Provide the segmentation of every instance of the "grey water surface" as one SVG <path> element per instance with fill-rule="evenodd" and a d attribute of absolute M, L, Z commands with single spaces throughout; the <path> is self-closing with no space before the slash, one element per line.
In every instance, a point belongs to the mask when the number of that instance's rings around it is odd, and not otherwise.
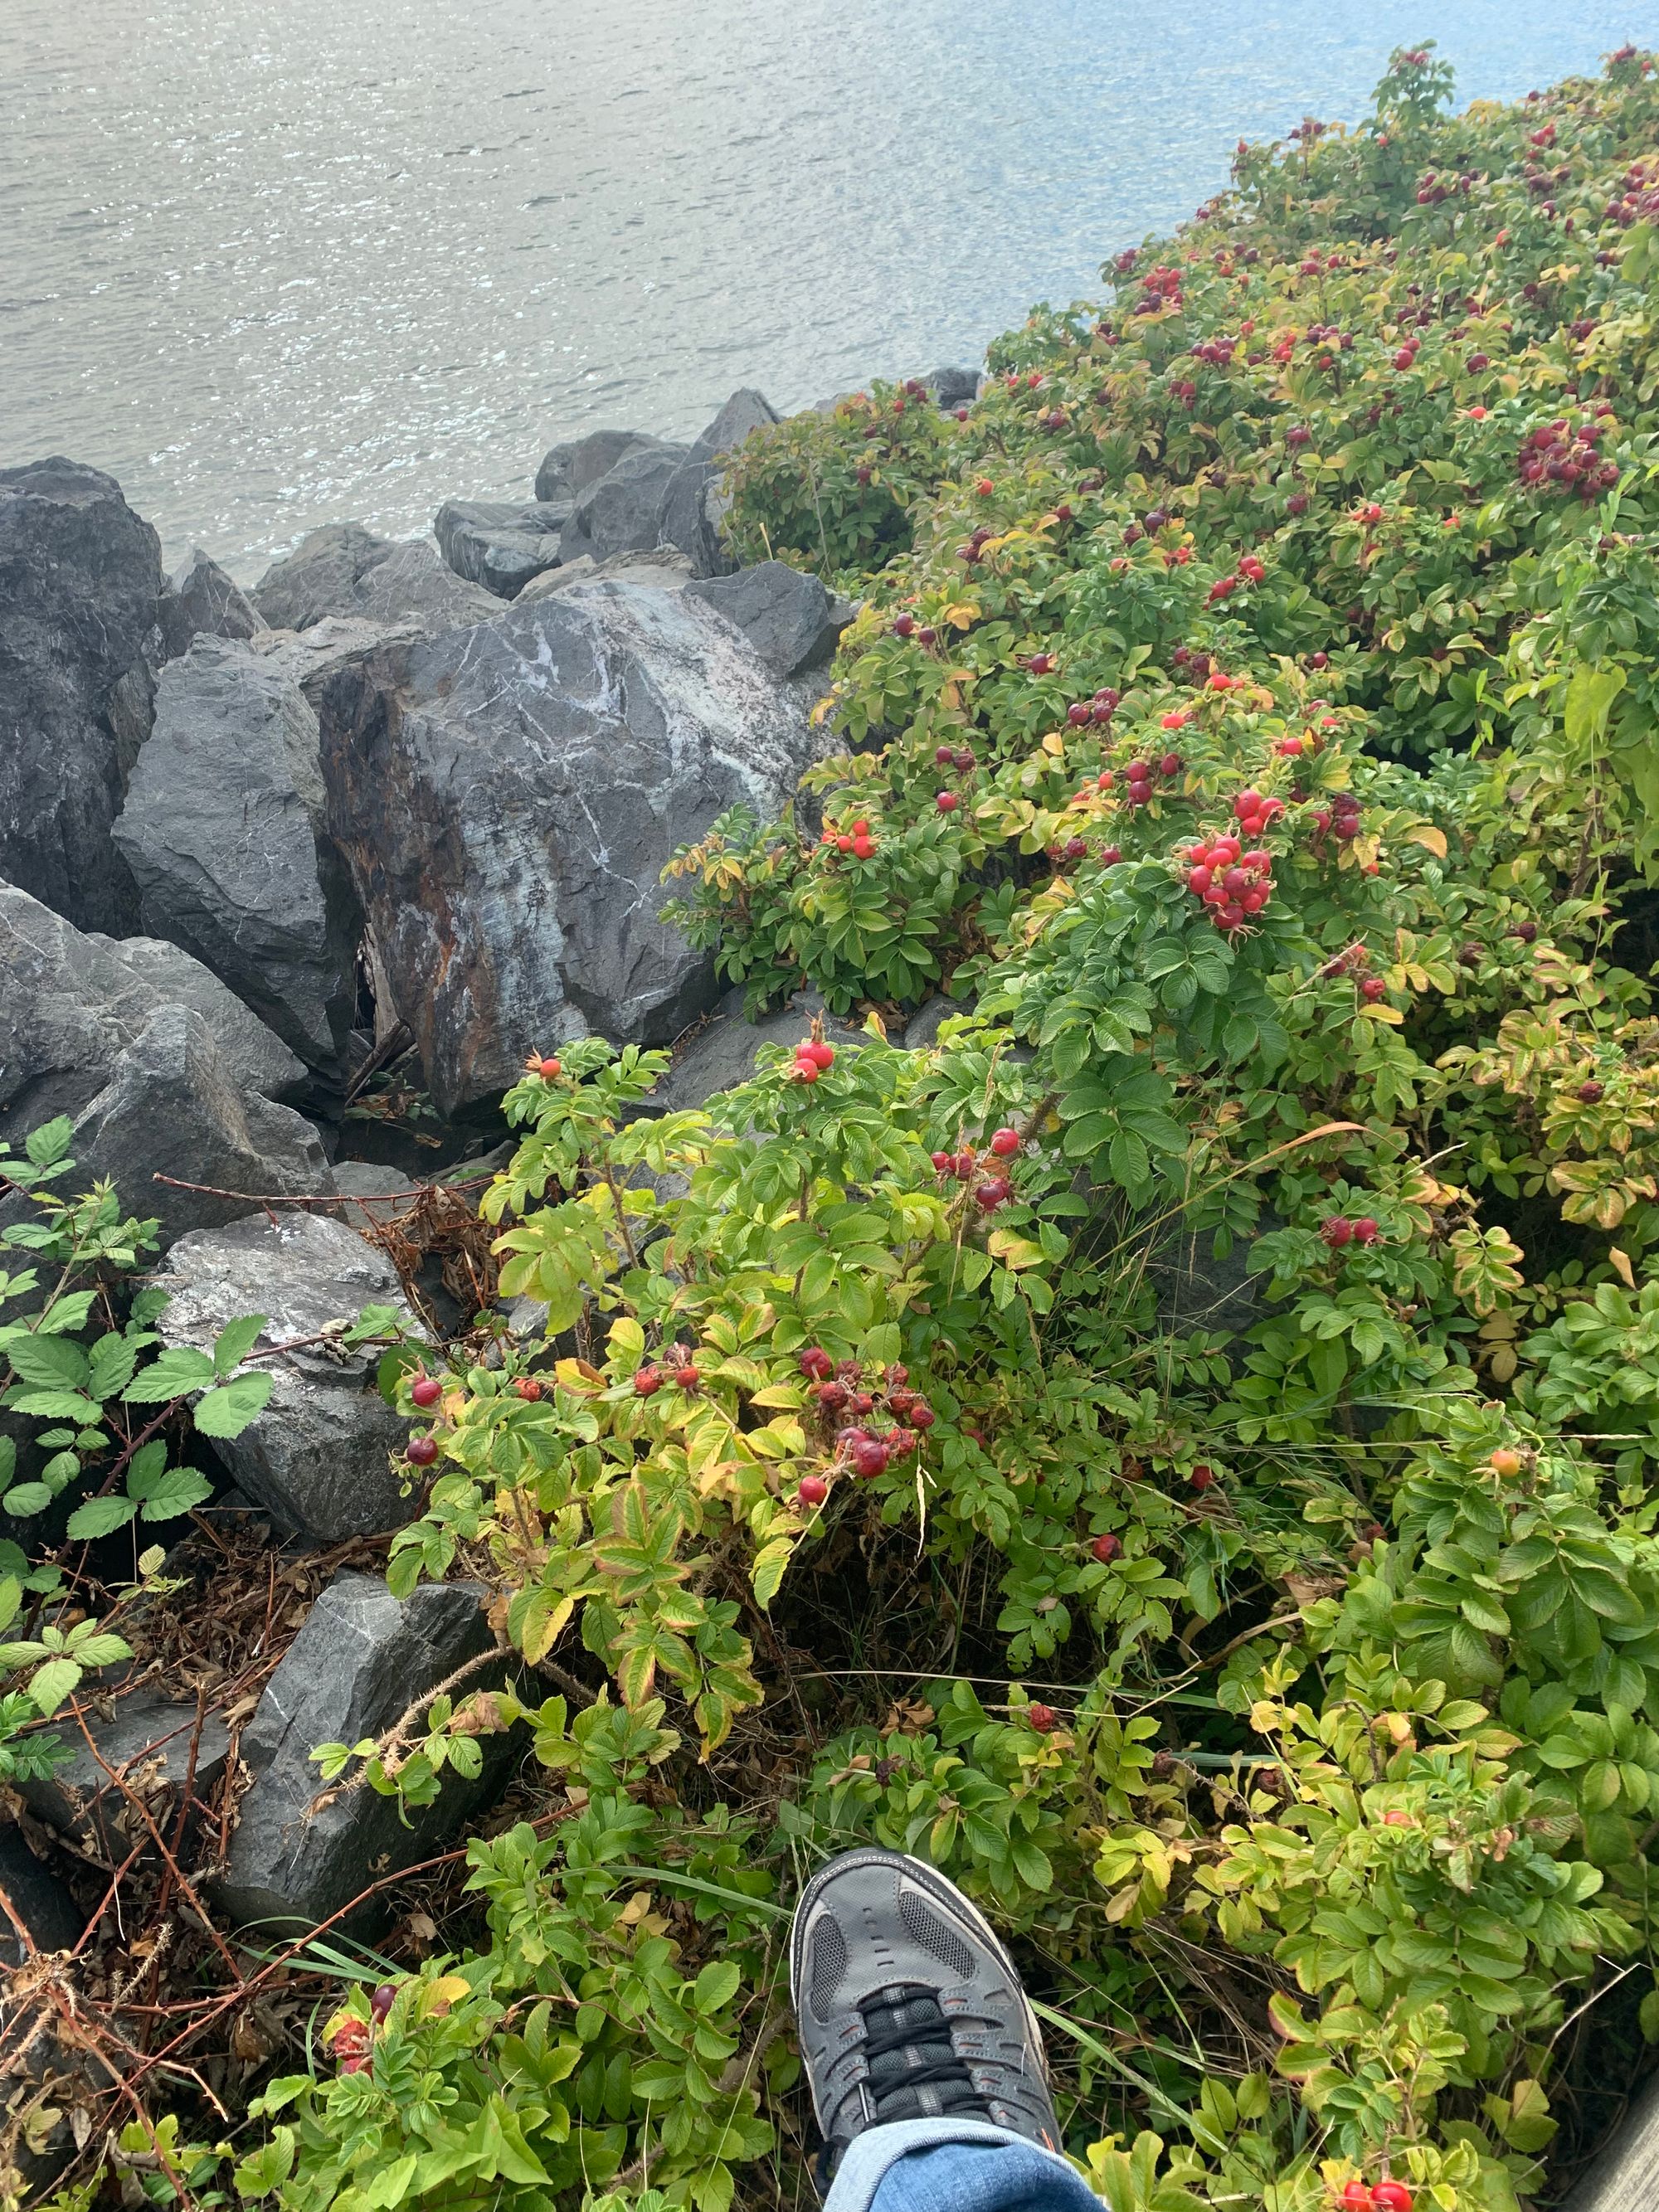
<path fill-rule="evenodd" d="M 355 518 L 393 535 L 423 531 L 444 496 L 523 496 L 546 444 L 606 422 L 688 435 L 739 382 L 790 408 L 878 376 L 969 362 L 1035 301 L 1087 295 L 1109 252 L 1178 220 L 1222 184 L 1237 137 L 1280 135 L 1304 115 L 1357 117 L 1394 44 L 1435 35 L 1458 69 L 1460 97 L 1512 97 L 1659 32 L 1656 0 L 0 0 L 0 465 L 58 450 L 112 471 L 174 555 L 199 542 L 244 577 L 320 520 Z"/>

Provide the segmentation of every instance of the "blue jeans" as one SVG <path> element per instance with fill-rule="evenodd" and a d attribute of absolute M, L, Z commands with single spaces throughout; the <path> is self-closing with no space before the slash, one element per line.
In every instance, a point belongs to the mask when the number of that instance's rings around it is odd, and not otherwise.
<path fill-rule="evenodd" d="M 939 2118 L 918 2119 L 871 2128 L 854 2139 L 837 2169 L 823 2212 L 1102 2212 L 1100 2201 L 1068 2161 L 1023 2137 L 988 2123 Z"/>

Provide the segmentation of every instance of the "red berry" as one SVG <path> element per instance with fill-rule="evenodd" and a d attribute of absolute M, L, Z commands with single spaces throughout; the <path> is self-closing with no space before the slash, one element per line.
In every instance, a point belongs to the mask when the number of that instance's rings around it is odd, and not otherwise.
<path fill-rule="evenodd" d="M 543 1385 L 539 1380 L 532 1376 L 521 1376 L 515 1379 L 513 1386 L 515 1393 L 526 1402 L 538 1402 L 543 1395 Z"/>
<path fill-rule="evenodd" d="M 850 1457 L 854 1471 L 863 1479 L 872 1479 L 885 1471 L 889 1459 L 888 1450 L 884 1443 L 876 1439 L 866 1437 L 855 1439 L 851 1449 Z"/>
<path fill-rule="evenodd" d="M 1353 1235 L 1353 1224 L 1345 1215 L 1337 1214 L 1324 1218 L 1320 1226 L 1320 1233 L 1328 1246 L 1334 1249 L 1343 1248 L 1351 1242 Z"/>
<path fill-rule="evenodd" d="M 370 2000 L 371 2010 L 376 2021 L 384 2021 L 391 2009 L 397 1993 L 394 1984 L 387 1983 L 377 1986 Z"/>
<path fill-rule="evenodd" d="M 1171 778 L 1181 773 L 1183 764 L 1182 756 L 1171 752 L 1162 757 L 1158 765 L 1159 773 L 1166 778 Z"/>
<path fill-rule="evenodd" d="M 966 1182 L 973 1174 L 975 1163 L 975 1155 L 972 1148 L 965 1147 L 953 1156 L 952 1169 L 957 1179 Z"/>
<path fill-rule="evenodd" d="M 937 642 L 937 630 L 930 626 L 924 626 L 917 631 L 918 641 L 927 647 L 931 647 Z"/>
<path fill-rule="evenodd" d="M 908 1408 L 906 1418 L 911 1426 L 924 1432 L 933 1425 L 938 1416 L 925 1401 L 917 1400 Z"/>
<path fill-rule="evenodd" d="M 635 1395 L 647 1398 L 656 1393 L 662 1386 L 662 1376 L 655 1368 L 643 1367 L 636 1372 L 634 1382 Z"/>
<path fill-rule="evenodd" d="M 906 613 L 896 617 L 893 624 L 894 634 L 902 639 L 908 639 L 915 634 L 916 624 L 914 617 Z"/>
<path fill-rule="evenodd" d="M 968 770 L 975 767 L 976 757 L 971 747 L 958 747 L 951 756 L 953 764 L 960 772 Z"/>
<path fill-rule="evenodd" d="M 1386 2179 L 1373 2186 L 1370 2198 L 1373 2212 L 1413 2212 L 1414 2200 L 1412 2192 L 1403 2183 Z"/>
<path fill-rule="evenodd" d="M 1361 2179 L 1353 2179 L 1346 2185 L 1340 2202 L 1344 2212 L 1373 2212 L 1373 2198 L 1369 2186 Z"/>
<path fill-rule="evenodd" d="M 1188 887 L 1194 895 L 1201 897 L 1210 889 L 1212 882 L 1212 872 L 1207 866 L 1199 866 L 1192 868 L 1188 876 Z"/>
<path fill-rule="evenodd" d="M 936 805 L 939 811 L 947 813 L 956 811 L 960 803 L 958 794 L 952 790 L 942 790 L 936 795 Z"/>
<path fill-rule="evenodd" d="M 817 1084 L 821 1072 L 815 1061 L 803 1057 L 798 1057 L 792 1073 L 794 1079 L 809 1085 Z"/>
<path fill-rule="evenodd" d="M 1353 1241 L 1359 1244 L 1368 1246 L 1373 1244 L 1378 1240 L 1379 1226 L 1376 1219 L 1370 1217 L 1358 1217 L 1354 1219 L 1352 1225 Z"/>
<path fill-rule="evenodd" d="M 977 481 L 975 488 L 978 495 L 988 497 L 993 494 L 994 488 L 993 481 L 988 477 L 981 477 Z"/>
<path fill-rule="evenodd" d="M 1589 1105 L 1592 1105 L 1601 1101 L 1604 1095 L 1604 1085 L 1600 1082 L 1590 1079 L 1578 1086 L 1577 1096 L 1580 1103 Z"/>
<path fill-rule="evenodd" d="M 1361 997 L 1367 1003 L 1377 1003 L 1385 997 L 1387 987 L 1383 979 L 1377 977 L 1367 977 L 1361 981 L 1359 988 Z"/>
<path fill-rule="evenodd" d="M 411 1388 L 411 1397 L 415 1405 L 423 1409 L 435 1406 L 441 1399 L 443 1385 L 436 1377 L 422 1374 L 416 1378 Z"/>
<path fill-rule="evenodd" d="M 860 836 L 854 838 L 851 848 L 854 856 L 861 860 L 866 860 L 872 856 L 875 848 L 873 842 L 867 836 Z"/>
<path fill-rule="evenodd" d="M 432 1464 L 437 1459 L 439 1448 L 435 1440 L 428 1435 L 411 1437 L 406 1447 L 406 1457 L 414 1465 L 423 1467 Z"/>
<path fill-rule="evenodd" d="M 1017 1131 L 1008 1126 L 998 1128 L 990 1139 L 990 1150 L 997 1158 L 1005 1158 L 1012 1157 L 1018 1152 L 1021 1141 Z"/>
<path fill-rule="evenodd" d="M 942 744 L 935 748 L 934 760 L 936 766 L 945 767 L 950 766 L 953 760 L 953 749 L 948 745 Z"/>
<path fill-rule="evenodd" d="M 827 1413 L 835 1413 L 845 1409 L 849 1395 L 845 1386 L 838 1381 L 832 1380 L 817 1383 L 815 1387 L 814 1395 L 819 1407 Z"/>
<path fill-rule="evenodd" d="M 675 1370 L 675 1381 L 681 1389 L 689 1391 L 697 1388 L 700 1379 L 699 1371 L 694 1364 L 687 1364 L 680 1366 Z"/>
<path fill-rule="evenodd" d="M 1149 783 L 1153 772 L 1151 763 L 1144 759 L 1137 758 L 1129 763 L 1125 772 L 1127 780 L 1131 782 Z"/>
<path fill-rule="evenodd" d="M 836 836 L 834 840 L 838 851 L 844 854 L 849 854 L 853 851 L 854 841 L 850 836 L 843 834 Z"/>
<path fill-rule="evenodd" d="M 1045 1735 L 1052 1731 L 1056 1724 L 1056 1716 L 1052 1708 L 1042 1703 L 1032 1703 L 1026 1710 L 1025 1717 L 1030 1726 L 1037 1732 Z"/>
<path fill-rule="evenodd" d="M 561 1061 L 556 1057 L 540 1059 L 538 1070 L 542 1078 L 550 1080 L 558 1076 L 561 1072 Z"/>
<path fill-rule="evenodd" d="M 934 1152 L 931 1156 L 932 1164 L 937 1173 L 942 1176 L 952 1171 L 954 1165 L 954 1155 L 945 1152 Z"/>
<path fill-rule="evenodd" d="M 350 2053 L 339 2059 L 338 2071 L 343 2074 L 352 2075 L 372 2069 L 372 2055 L 366 2051 Z"/>
<path fill-rule="evenodd" d="M 834 1048 L 823 1040 L 805 1044 L 798 1049 L 798 1055 L 809 1057 L 820 1070 L 826 1070 L 833 1066 L 836 1055 Z"/>
<path fill-rule="evenodd" d="M 1121 1555 L 1123 1547 L 1121 1539 L 1114 1534 L 1108 1532 L 1098 1536 L 1094 1541 L 1091 1548 L 1094 1558 L 1103 1563 L 1109 1563 Z"/>
<path fill-rule="evenodd" d="M 1190 1486 L 1200 1492 L 1206 1491 L 1213 1486 L 1215 1478 L 1212 1468 L 1206 1464 L 1200 1464 L 1193 1467 L 1188 1478 Z"/>
<path fill-rule="evenodd" d="M 995 1211 L 1004 1204 L 1012 1194 L 1012 1187 L 1007 1176 L 994 1176 L 985 1179 L 974 1191 L 975 1202 L 986 1212 Z"/>
<path fill-rule="evenodd" d="M 1115 866 L 1121 860 L 1122 855 L 1121 848 L 1115 845 L 1109 845 L 1102 849 L 1099 857 L 1102 865 L 1107 866 Z"/>
<path fill-rule="evenodd" d="M 798 1490 L 798 1497 L 802 1504 L 810 1508 L 822 1505 L 828 1495 L 828 1484 L 822 1477 L 809 1474 L 801 1479 Z"/>

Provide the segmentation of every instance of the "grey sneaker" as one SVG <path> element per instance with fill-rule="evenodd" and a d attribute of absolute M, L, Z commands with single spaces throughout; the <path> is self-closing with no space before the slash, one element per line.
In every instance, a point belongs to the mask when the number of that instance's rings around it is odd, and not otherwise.
<path fill-rule="evenodd" d="M 993 2123 L 1058 2152 L 1061 2136 L 1048 2094 L 1041 2034 L 1012 1960 L 982 1915 L 950 1881 L 915 1857 L 872 1846 L 849 1850 L 830 1860 L 811 1881 L 795 1911 L 791 1942 L 791 1987 L 803 2060 L 824 2144 L 822 2171 L 826 2180 L 853 2140 L 870 2127 L 918 2118 L 956 2118 Z"/>

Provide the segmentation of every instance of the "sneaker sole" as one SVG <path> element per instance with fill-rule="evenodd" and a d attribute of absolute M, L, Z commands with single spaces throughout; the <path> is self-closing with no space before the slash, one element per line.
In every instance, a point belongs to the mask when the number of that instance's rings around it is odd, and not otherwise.
<path fill-rule="evenodd" d="M 951 1913 L 966 1919 L 1001 1966 L 1019 1997 L 1031 2042 L 1038 2055 L 1042 2082 L 1048 2087 L 1049 2073 L 1046 2047 L 1023 1982 L 1006 1948 L 971 1899 L 929 1864 L 912 1856 L 873 1845 L 840 1855 L 811 1878 L 798 1901 L 791 1931 L 789 1972 L 792 2006 L 799 2018 L 805 1929 L 813 1903 L 839 1872 L 852 1866 L 871 1866 L 901 1869 Z"/>

